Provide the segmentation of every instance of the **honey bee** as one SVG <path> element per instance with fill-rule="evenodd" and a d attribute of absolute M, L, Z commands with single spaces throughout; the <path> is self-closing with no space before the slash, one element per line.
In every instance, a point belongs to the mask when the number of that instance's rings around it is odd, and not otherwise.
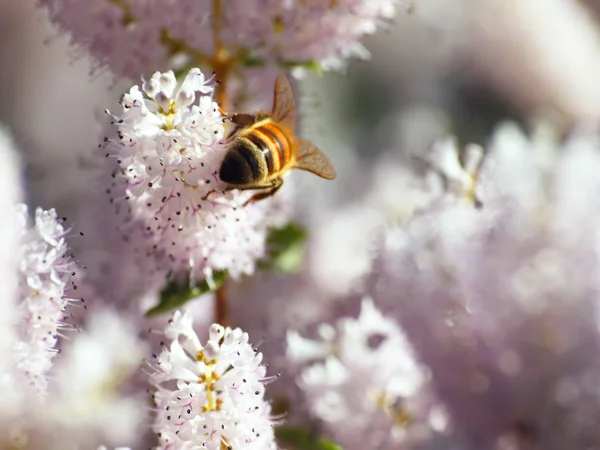
<path fill-rule="evenodd" d="M 254 195 L 247 203 L 256 201 L 269 197 L 279 190 L 283 184 L 283 176 L 292 168 L 306 170 L 330 181 L 336 177 L 336 170 L 326 155 L 308 140 L 296 137 L 294 133 L 296 121 L 296 111 L 293 91 L 286 77 L 282 75 L 277 78 L 275 85 L 272 113 L 242 114 L 232 114 L 231 119 L 235 127 L 228 139 L 232 142 L 220 166 L 219 177 L 223 181 L 233 186 L 229 189 L 254 190 L 265 190 Z"/>

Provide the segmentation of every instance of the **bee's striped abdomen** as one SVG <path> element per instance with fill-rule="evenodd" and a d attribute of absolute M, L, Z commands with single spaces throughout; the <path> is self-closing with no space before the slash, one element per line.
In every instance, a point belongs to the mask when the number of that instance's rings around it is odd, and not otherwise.
<path fill-rule="evenodd" d="M 249 139 L 261 152 L 265 160 L 268 170 L 269 175 L 276 174 L 288 166 L 291 161 L 291 143 L 289 138 L 280 127 L 273 123 L 267 123 L 251 130 L 245 137 Z"/>
<path fill-rule="evenodd" d="M 279 174 L 291 166 L 293 156 L 292 147 L 293 137 L 289 136 L 285 131 L 274 123 L 265 121 L 250 129 L 236 138 L 232 146 L 227 153 L 221 167 L 219 175 L 222 181 L 239 186 L 245 186 L 255 184 Z"/>

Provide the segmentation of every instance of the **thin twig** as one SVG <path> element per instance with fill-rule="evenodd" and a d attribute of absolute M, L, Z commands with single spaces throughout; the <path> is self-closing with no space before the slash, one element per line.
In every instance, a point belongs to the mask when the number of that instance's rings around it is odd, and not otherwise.
<path fill-rule="evenodd" d="M 223 16 L 221 0 L 212 0 L 212 7 L 213 11 L 212 20 L 212 29 L 214 52 L 212 59 L 212 65 L 219 80 L 216 90 L 215 98 L 222 111 L 227 111 L 227 93 L 226 88 L 229 69 L 231 62 L 221 39 Z M 227 326 L 229 322 L 228 311 L 228 305 L 226 291 L 226 285 L 224 282 L 216 291 L 215 302 L 216 322 L 223 326 Z"/>
<path fill-rule="evenodd" d="M 226 283 L 223 283 L 217 288 L 215 298 L 216 322 L 223 326 L 228 326 L 229 324 L 228 305 L 226 289 Z"/>

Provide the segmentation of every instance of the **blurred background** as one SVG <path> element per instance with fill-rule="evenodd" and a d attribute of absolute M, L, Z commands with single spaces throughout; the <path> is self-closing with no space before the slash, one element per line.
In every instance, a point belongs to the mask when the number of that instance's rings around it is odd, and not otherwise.
<path fill-rule="evenodd" d="M 575 126 L 594 129 L 600 124 L 600 0 L 405 0 L 401 11 L 385 32 L 379 32 L 364 43 L 372 55 L 369 61 L 353 61 L 345 74 L 307 75 L 299 81 L 302 135 L 313 141 L 330 156 L 340 175 L 334 184 L 308 174 L 292 173 L 298 214 L 313 225 L 306 273 L 277 283 L 256 277 L 256 308 L 240 308 L 252 336 L 283 336 L 287 324 L 316 323 L 328 319 L 324 298 L 340 299 L 350 293 L 353 282 L 369 269 L 368 244 L 356 246 L 382 221 L 375 204 L 402 209 L 407 167 L 423 170 L 414 156 L 424 155 L 436 141 L 452 133 L 462 145 L 473 141 L 484 146 L 502 120 L 517 121 L 526 131 L 542 120 L 551 122 L 561 134 Z M 92 72 L 92 61 L 49 23 L 45 10 L 36 7 L 35 0 L 0 0 L 0 122 L 9 126 L 25 161 L 25 186 L 30 207 L 56 208 L 79 232 L 78 216 L 99 188 L 92 167 L 92 152 L 99 142 L 98 118 L 106 108 L 113 109 L 123 92 L 133 84 L 127 80 L 114 80 L 108 72 Z M 271 339 L 262 346 L 266 355 L 281 355 L 282 340 Z M 248 286 L 232 287 L 232 299 L 250 297 Z M 273 393 L 287 388 L 282 382 L 273 386 Z M 211 308 L 211 304 L 196 302 L 196 308 Z M 278 329 L 266 332 L 267 323 Z M 288 305 L 278 307 L 277 297 Z M 287 320 L 280 320 L 286 307 Z M 309 305 L 306 298 L 318 299 Z"/>

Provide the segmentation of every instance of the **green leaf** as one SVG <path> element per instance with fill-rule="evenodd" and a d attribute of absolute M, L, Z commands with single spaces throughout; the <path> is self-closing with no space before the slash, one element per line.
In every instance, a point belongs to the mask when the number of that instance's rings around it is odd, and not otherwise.
<path fill-rule="evenodd" d="M 184 78 L 194 66 L 192 64 L 188 64 L 178 69 L 175 69 L 174 72 L 175 77 L 178 81 L 182 81 Z"/>
<path fill-rule="evenodd" d="M 264 270 L 278 271 L 284 273 L 295 273 L 301 268 L 303 260 L 304 246 L 307 236 L 306 230 L 302 227 L 291 222 L 283 227 L 272 229 L 268 235 L 266 244 L 267 248 L 267 256 L 257 263 L 258 268 Z"/>
<path fill-rule="evenodd" d="M 329 440 L 323 439 L 323 438 L 318 440 L 317 444 L 319 449 L 322 450 L 343 450 L 342 446 L 335 443 Z"/>
<path fill-rule="evenodd" d="M 280 62 L 280 65 L 288 70 L 299 67 L 303 67 L 313 71 L 319 75 L 323 75 L 324 72 L 322 67 L 319 62 L 314 60 L 308 61 L 284 61 Z"/>
<path fill-rule="evenodd" d="M 271 414 L 274 416 L 285 416 L 289 414 L 290 408 L 290 400 L 287 396 L 283 395 L 279 395 L 274 397 L 271 402 Z"/>
<path fill-rule="evenodd" d="M 275 428 L 275 433 L 280 444 L 288 447 L 294 450 L 343 450 L 342 447 L 329 440 L 316 438 L 307 430 L 300 427 L 280 426 Z"/>
<path fill-rule="evenodd" d="M 163 290 L 160 295 L 160 300 L 158 304 L 146 312 L 146 316 L 148 317 L 167 312 L 178 307 L 203 294 L 214 291 L 223 284 L 227 277 L 228 273 L 225 269 L 221 271 L 214 271 L 211 284 L 207 279 L 193 286 L 186 284 L 182 285 L 173 281 L 168 284 Z"/>
<path fill-rule="evenodd" d="M 320 76 L 324 75 L 324 71 L 321 65 L 318 61 L 309 61 L 306 65 L 307 68 L 313 71 Z"/>
<path fill-rule="evenodd" d="M 266 66 L 266 61 L 263 59 L 255 56 L 249 55 L 245 55 L 242 60 L 242 64 L 247 67 L 261 67 Z"/>

